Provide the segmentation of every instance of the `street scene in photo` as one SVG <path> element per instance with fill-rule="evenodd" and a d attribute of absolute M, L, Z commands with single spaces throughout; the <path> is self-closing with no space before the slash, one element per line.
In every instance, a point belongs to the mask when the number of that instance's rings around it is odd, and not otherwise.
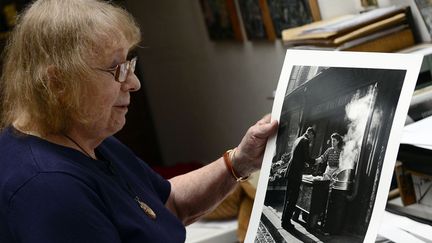
<path fill-rule="evenodd" d="M 256 242 L 373 242 L 379 227 L 379 220 L 383 212 L 397 152 L 399 135 L 403 126 L 421 62 L 421 57 L 385 54 L 302 51 L 288 51 L 277 89 L 273 108 L 272 117 L 280 122 L 277 135 L 268 142 L 247 238 Z"/>

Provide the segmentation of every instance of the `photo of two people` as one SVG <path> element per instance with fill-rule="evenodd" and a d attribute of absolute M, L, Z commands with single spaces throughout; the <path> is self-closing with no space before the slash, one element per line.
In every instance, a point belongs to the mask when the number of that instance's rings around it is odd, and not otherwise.
<path fill-rule="evenodd" d="M 386 157 L 390 152 L 394 157 L 397 152 L 397 145 L 389 149 L 389 139 L 394 131 L 394 122 L 401 128 L 406 113 L 396 115 L 401 104 L 409 106 L 400 100 L 403 93 L 408 97 L 412 91 L 403 91 L 406 84 L 407 70 L 402 69 L 309 65 L 291 65 L 286 83 L 282 97 L 276 95 L 275 102 L 280 101 L 279 129 L 273 146 L 265 152 L 271 151 L 271 159 L 269 167 L 261 177 L 259 183 L 264 189 L 262 205 L 255 201 L 254 210 L 257 216 L 256 229 L 250 226 L 255 242 L 363 242 L 367 233 L 370 229 L 377 201 L 386 200 L 386 195 L 378 195 L 380 184 L 389 185 L 392 171 L 388 171 Z M 382 177 L 384 170 L 386 175 Z"/>

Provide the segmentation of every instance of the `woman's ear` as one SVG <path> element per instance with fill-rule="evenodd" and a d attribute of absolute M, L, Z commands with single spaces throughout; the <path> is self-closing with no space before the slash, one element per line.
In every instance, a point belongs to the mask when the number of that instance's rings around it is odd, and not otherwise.
<path fill-rule="evenodd" d="M 47 89 L 48 89 L 48 93 L 52 100 L 56 100 L 60 105 L 64 105 L 67 98 L 65 96 L 66 92 L 66 88 L 62 79 L 59 71 L 57 67 L 53 65 L 50 65 L 47 69 L 47 83 L 45 84 Z"/>
<path fill-rule="evenodd" d="M 50 89 L 52 93 L 57 94 L 64 92 L 64 87 L 60 79 L 60 75 L 57 67 L 53 65 L 50 65 L 47 69 L 47 79 L 48 77 L 47 83 L 48 89 Z"/>

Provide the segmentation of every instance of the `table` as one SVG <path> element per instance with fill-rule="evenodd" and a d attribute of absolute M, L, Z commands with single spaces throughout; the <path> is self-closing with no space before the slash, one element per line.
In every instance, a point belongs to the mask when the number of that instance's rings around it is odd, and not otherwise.
<path fill-rule="evenodd" d="M 307 223 L 309 227 L 314 228 L 317 226 L 317 222 L 324 216 L 326 207 L 329 189 L 330 181 L 328 180 L 316 180 L 303 178 L 300 188 L 300 192 L 296 207 L 307 217 L 303 217 Z"/>

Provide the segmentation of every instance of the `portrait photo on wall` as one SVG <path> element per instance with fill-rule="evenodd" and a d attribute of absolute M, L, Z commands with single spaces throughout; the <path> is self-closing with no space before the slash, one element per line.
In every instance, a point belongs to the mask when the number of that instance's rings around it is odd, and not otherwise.
<path fill-rule="evenodd" d="M 272 118 L 279 121 L 278 133 L 268 141 L 263 161 L 255 200 L 245 242 L 374 242 L 379 229 L 379 222 L 384 212 L 403 127 L 422 61 L 422 56 L 418 55 L 379 53 L 288 50 L 285 59 L 276 92 L 272 112 Z"/>

